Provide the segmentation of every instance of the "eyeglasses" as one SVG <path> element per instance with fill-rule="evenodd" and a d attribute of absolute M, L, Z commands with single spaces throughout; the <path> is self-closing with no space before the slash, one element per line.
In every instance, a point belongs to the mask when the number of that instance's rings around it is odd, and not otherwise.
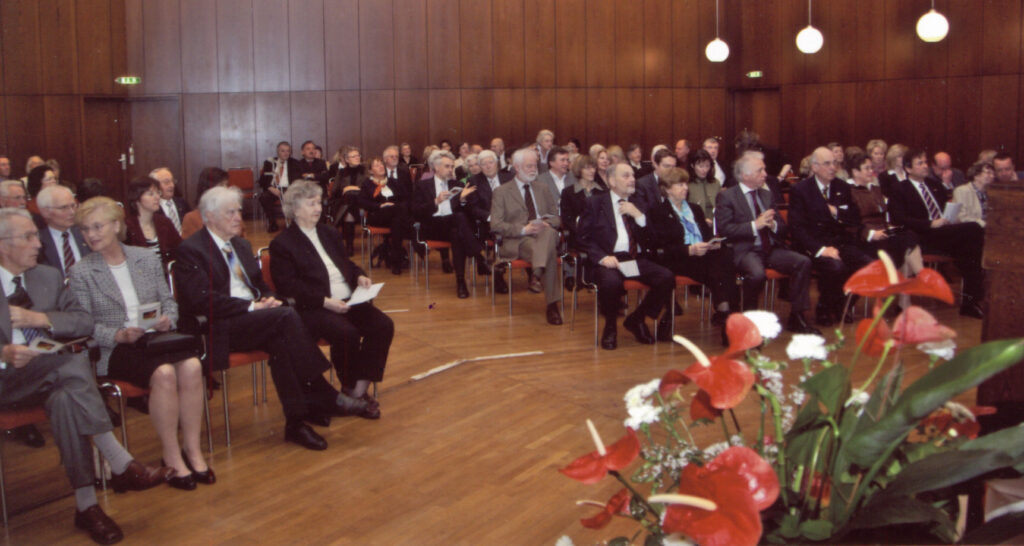
<path fill-rule="evenodd" d="M 80 227 L 82 233 L 86 235 L 92 233 L 98 233 L 106 227 L 107 225 L 115 223 L 115 221 L 107 221 L 109 222 L 97 223 L 90 225 L 84 225 Z"/>
<path fill-rule="evenodd" d="M 26 242 L 31 242 L 34 240 L 38 240 L 39 236 L 39 231 L 31 231 L 19 235 L 9 236 L 0 238 L 0 240 L 11 239 L 20 239 Z"/>
<path fill-rule="evenodd" d="M 75 211 L 78 207 L 78 203 L 73 203 L 65 205 L 59 206 L 42 207 L 47 208 L 53 210 L 57 210 L 63 212 L 68 212 Z"/>

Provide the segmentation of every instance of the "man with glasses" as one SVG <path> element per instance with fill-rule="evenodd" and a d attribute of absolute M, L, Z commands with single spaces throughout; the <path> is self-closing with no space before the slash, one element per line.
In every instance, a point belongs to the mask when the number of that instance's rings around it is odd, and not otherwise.
<path fill-rule="evenodd" d="M 54 267 L 61 273 L 62 279 L 66 277 L 69 270 L 86 254 L 90 252 L 78 227 L 74 225 L 74 219 L 78 204 L 68 188 L 60 185 L 43 188 L 37 198 L 41 216 L 35 219 L 40 232 L 39 236 L 42 247 L 40 262 Z"/>
<path fill-rule="evenodd" d="M 15 208 L 26 209 L 26 194 L 24 186 L 17 180 L 8 180 L 0 181 L 0 208 Z"/>

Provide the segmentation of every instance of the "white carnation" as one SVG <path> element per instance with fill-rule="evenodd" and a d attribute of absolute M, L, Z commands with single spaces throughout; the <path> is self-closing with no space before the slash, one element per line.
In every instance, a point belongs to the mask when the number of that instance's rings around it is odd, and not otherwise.
<path fill-rule="evenodd" d="M 778 318 L 774 313 L 767 311 L 754 310 L 744 312 L 743 315 L 752 321 L 757 327 L 762 337 L 767 340 L 773 339 L 779 335 L 782 329 L 781 323 Z"/>
<path fill-rule="evenodd" d="M 955 354 L 956 344 L 952 339 L 947 339 L 947 340 L 917 344 L 917 349 L 929 355 L 941 358 L 945 360 L 952 360 Z"/>
<path fill-rule="evenodd" d="M 650 404 L 641 404 L 626 408 L 630 416 L 624 421 L 624 425 L 635 430 L 639 430 L 641 424 L 646 424 L 653 423 L 658 421 L 660 414 L 660 409 L 657 408 Z"/>
<path fill-rule="evenodd" d="M 574 543 L 570 537 L 566 535 L 563 535 L 556 541 L 555 546 L 574 546 Z"/>
<path fill-rule="evenodd" d="M 813 334 L 795 334 L 786 349 L 788 357 L 793 360 L 806 359 L 827 360 L 828 352 L 825 346 L 826 341 L 823 337 Z"/>

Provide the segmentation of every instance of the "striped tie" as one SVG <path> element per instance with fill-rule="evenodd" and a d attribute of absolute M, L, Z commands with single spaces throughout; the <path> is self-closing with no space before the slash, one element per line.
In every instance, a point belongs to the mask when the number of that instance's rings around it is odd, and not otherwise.
<path fill-rule="evenodd" d="M 165 214 L 172 222 L 176 229 L 180 233 L 181 231 L 181 221 L 178 214 L 176 204 L 171 200 L 169 199 L 164 201 Z"/>
<path fill-rule="evenodd" d="M 70 230 L 65 230 L 62 235 L 63 243 L 63 251 L 64 271 L 66 277 L 69 273 L 70 269 L 76 262 L 70 241 Z"/>
<path fill-rule="evenodd" d="M 941 212 L 938 206 L 930 192 L 926 186 L 922 184 L 920 187 L 922 196 L 923 196 L 929 215 L 931 221 L 941 217 Z"/>
<path fill-rule="evenodd" d="M 229 268 L 233 274 L 247 286 L 254 295 L 257 293 L 234 253 L 233 248 L 230 243 L 226 243 L 222 249 L 228 260 Z"/>
<path fill-rule="evenodd" d="M 9 305 L 20 307 L 26 309 L 32 309 L 33 303 L 22 284 L 22 276 L 17 276 L 13 278 L 15 290 L 7 297 Z M 25 328 L 20 328 L 24 337 L 26 343 L 30 343 L 36 338 L 41 336 L 42 332 L 36 328 L 27 327 Z"/>

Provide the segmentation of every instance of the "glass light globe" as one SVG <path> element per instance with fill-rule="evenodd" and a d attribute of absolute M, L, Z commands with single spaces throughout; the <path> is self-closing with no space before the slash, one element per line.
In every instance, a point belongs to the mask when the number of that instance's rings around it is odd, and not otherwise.
<path fill-rule="evenodd" d="M 823 45 L 823 35 L 819 30 L 810 25 L 808 25 L 796 35 L 796 44 L 799 50 L 806 54 L 813 54 L 819 51 Z"/>
<path fill-rule="evenodd" d="M 714 62 L 723 62 L 728 58 L 730 50 L 727 44 L 719 38 L 710 41 L 706 47 L 705 54 L 709 61 Z"/>
<path fill-rule="evenodd" d="M 944 39 L 948 33 L 949 29 L 949 24 L 945 16 L 932 9 L 919 18 L 916 27 L 917 34 L 924 42 L 938 42 Z"/>

